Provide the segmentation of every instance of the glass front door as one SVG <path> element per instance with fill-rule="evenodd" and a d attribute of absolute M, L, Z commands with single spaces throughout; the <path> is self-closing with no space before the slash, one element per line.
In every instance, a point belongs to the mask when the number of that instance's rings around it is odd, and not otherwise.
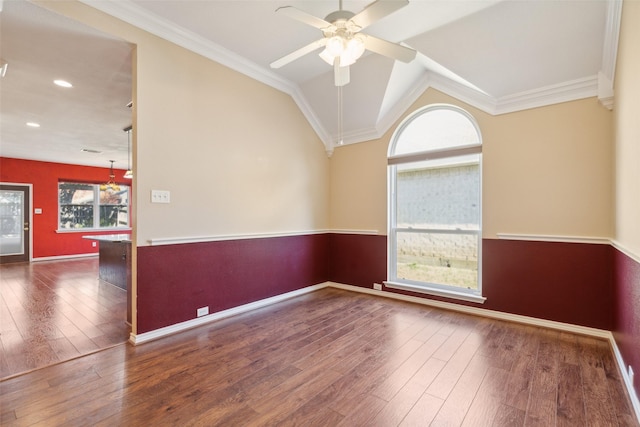
<path fill-rule="evenodd" d="M 29 186 L 1 184 L 0 187 L 0 262 L 4 263 L 15 262 L 28 262 L 30 253 L 29 250 L 29 233 L 30 227 L 29 204 Z"/>

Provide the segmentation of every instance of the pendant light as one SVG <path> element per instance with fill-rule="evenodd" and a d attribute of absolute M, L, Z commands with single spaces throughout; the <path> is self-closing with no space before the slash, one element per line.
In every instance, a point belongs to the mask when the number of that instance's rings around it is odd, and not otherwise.
<path fill-rule="evenodd" d="M 115 182 L 115 174 L 113 168 L 114 160 L 108 160 L 111 162 L 109 179 L 107 183 L 103 184 L 100 185 L 100 189 L 104 191 L 106 190 L 110 190 L 115 192 L 120 190 L 120 186 Z"/>
<path fill-rule="evenodd" d="M 123 178 L 128 179 L 132 179 L 133 175 L 131 167 L 131 139 L 132 125 L 127 127 L 123 129 L 127 134 L 128 140 L 128 166 L 127 170 L 123 176 Z"/>

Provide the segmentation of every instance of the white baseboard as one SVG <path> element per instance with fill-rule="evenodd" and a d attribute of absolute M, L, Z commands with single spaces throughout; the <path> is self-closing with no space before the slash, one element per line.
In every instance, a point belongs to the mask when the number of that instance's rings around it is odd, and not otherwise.
<path fill-rule="evenodd" d="M 611 332 L 609 340 L 613 350 L 617 364 L 621 373 L 631 401 L 637 418 L 640 424 L 640 401 L 639 397 L 635 392 L 632 381 L 628 374 L 625 364 L 614 337 Z"/>
<path fill-rule="evenodd" d="M 546 328 L 559 330 L 602 338 L 608 339 L 610 332 L 605 330 L 536 318 L 491 310 L 430 299 L 389 292 L 381 291 L 355 286 L 329 282 L 329 286 L 350 291 L 366 293 L 435 307 L 485 317 L 538 326 Z"/>
<path fill-rule="evenodd" d="M 283 301 L 287 299 L 315 291 L 327 287 L 328 283 L 321 283 L 272 297 L 256 301 L 246 304 L 183 322 L 140 334 L 131 333 L 129 340 L 133 345 L 137 345 L 190 329 L 199 326 L 215 321 L 243 313 Z"/>
<path fill-rule="evenodd" d="M 131 334 L 129 340 L 134 346 L 180 332 L 225 318 L 277 303 L 281 301 L 328 287 L 400 300 L 479 316 L 508 321 L 601 338 L 609 341 L 613 350 L 615 358 L 622 376 L 636 416 L 640 422 L 640 403 L 634 389 L 613 335 L 611 331 L 525 316 L 434 300 L 395 293 L 332 282 L 325 282 L 222 311 L 141 334 Z"/>
<path fill-rule="evenodd" d="M 625 364 L 614 337 L 611 331 L 554 321 L 495 311 L 477 307 L 473 307 L 395 293 L 332 282 L 328 282 L 327 286 L 350 291 L 369 294 L 436 307 L 448 310 L 519 323 L 595 337 L 608 340 L 612 348 L 619 370 L 621 374 L 637 418 L 640 423 L 640 402 L 627 371 Z"/>
<path fill-rule="evenodd" d="M 93 257 L 97 257 L 100 255 L 96 252 L 96 253 L 79 254 L 71 255 L 63 255 L 57 256 L 41 257 L 33 258 L 31 262 L 48 261 L 52 261 L 72 259 L 87 258 Z"/>

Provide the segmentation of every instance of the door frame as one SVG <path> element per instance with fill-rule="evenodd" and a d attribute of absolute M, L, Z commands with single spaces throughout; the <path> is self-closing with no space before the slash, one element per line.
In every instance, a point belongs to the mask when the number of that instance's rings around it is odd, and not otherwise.
<path fill-rule="evenodd" d="M 0 185 L 4 186 L 21 187 L 25 187 L 28 192 L 28 211 L 29 209 L 28 218 L 29 224 L 28 237 L 28 246 L 27 261 L 32 263 L 33 259 L 33 214 L 34 210 L 33 205 L 33 184 L 29 183 L 21 183 L 7 182 L 1 181 Z"/>

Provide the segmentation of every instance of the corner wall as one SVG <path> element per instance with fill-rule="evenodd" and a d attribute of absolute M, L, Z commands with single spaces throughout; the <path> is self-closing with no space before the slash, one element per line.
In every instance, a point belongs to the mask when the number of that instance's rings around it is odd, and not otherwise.
<path fill-rule="evenodd" d="M 626 365 L 632 366 L 635 373 L 635 394 L 640 397 L 640 167 L 640 49 L 640 2 L 627 0 L 623 2 L 622 17 L 615 81 L 615 103 L 614 107 L 615 125 L 615 196 L 615 273 L 613 285 L 615 296 L 615 315 L 613 332 Z"/>
<path fill-rule="evenodd" d="M 294 254 L 280 247 L 281 241 L 258 239 L 254 242 L 250 236 L 269 235 L 288 235 L 313 236 L 316 231 L 328 229 L 329 163 L 324 146 L 290 96 L 217 63 L 76 1 L 57 2 L 35 1 L 40 5 L 135 44 L 133 111 L 135 193 L 134 228 L 134 304 L 139 314 L 132 320 L 134 334 L 196 317 L 196 309 L 206 305 L 221 306 L 217 295 L 229 292 L 229 303 L 259 298 L 292 286 L 301 287 L 315 284 L 316 274 L 298 274 L 289 264 Z M 247 243 L 274 245 L 263 249 L 266 261 L 256 263 L 265 271 L 257 271 L 246 258 L 252 251 L 241 243 L 234 252 L 236 259 L 219 255 L 230 247 L 218 241 L 229 240 L 231 235 Z M 151 189 L 170 191 L 170 204 L 153 204 L 150 200 Z M 151 246 L 154 241 L 177 239 L 184 243 Z M 272 268 L 278 271 L 278 280 L 262 282 Z M 284 283 L 285 272 L 297 279 Z M 195 258 L 190 261 L 183 257 L 189 253 Z M 211 258 L 204 260 L 201 253 L 209 254 Z M 207 239 L 208 244 L 191 243 Z M 217 273 L 226 279 L 221 284 Z M 247 284 L 249 279 L 260 284 Z"/>

